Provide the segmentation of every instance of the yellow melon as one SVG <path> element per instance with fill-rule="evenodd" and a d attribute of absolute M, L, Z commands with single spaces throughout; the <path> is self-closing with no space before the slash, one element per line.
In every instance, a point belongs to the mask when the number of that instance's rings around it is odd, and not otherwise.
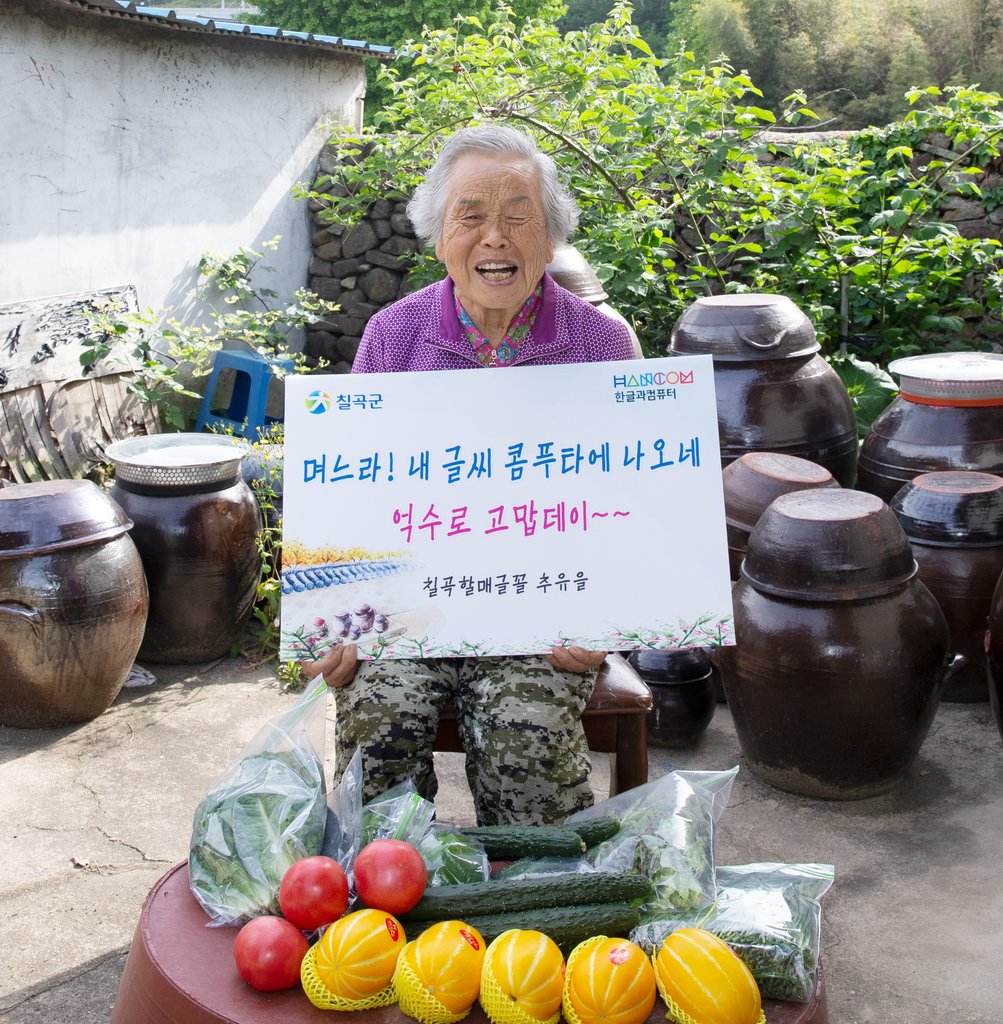
<path fill-rule="evenodd" d="M 511 929 L 498 936 L 488 945 L 482 970 L 480 1002 L 492 1024 L 529 1024 L 534 1021 L 556 1021 L 561 1008 L 564 973 L 564 958 L 555 942 L 539 931 Z"/>
<path fill-rule="evenodd" d="M 328 992 L 341 999 L 356 1001 L 368 998 L 388 987 L 392 980 L 398 957 L 406 943 L 405 931 L 399 921 L 391 915 L 375 909 L 362 909 L 340 918 L 326 930 L 317 945 L 313 966 L 318 979 Z"/>
<path fill-rule="evenodd" d="M 450 1015 L 464 1014 L 476 1002 L 480 989 L 481 972 L 485 954 L 485 943 L 478 931 L 461 921 L 449 920 L 433 925 L 405 946 L 398 963 L 394 980 L 401 1009 L 419 1021 L 445 1019 Z M 449 1014 L 439 1014 L 438 1007 L 444 1008 Z"/>
<path fill-rule="evenodd" d="M 761 1008 L 761 997 L 756 981 L 747 967 L 725 942 L 711 933 L 699 928 L 684 928 L 669 934 L 653 958 L 658 989 L 668 1007 L 670 1017 L 702 1024 L 756 1024 L 764 1019 Z"/>
<path fill-rule="evenodd" d="M 651 1012 L 657 995 L 654 969 L 644 951 L 637 945 L 625 939 L 598 936 L 582 943 L 572 951 L 567 964 L 563 1001 L 565 1018 L 577 1024 L 641 1024 Z"/>

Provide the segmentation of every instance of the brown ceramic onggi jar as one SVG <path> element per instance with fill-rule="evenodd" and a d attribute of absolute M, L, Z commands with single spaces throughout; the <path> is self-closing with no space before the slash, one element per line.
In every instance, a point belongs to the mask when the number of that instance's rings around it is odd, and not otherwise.
<path fill-rule="evenodd" d="M 919 579 L 909 541 L 888 505 L 873 495 L 842 488 L 793 492 L 774 499 L 751 533 L 741 578 L 732 590 L 737 644 L 716 652 L 740 743 L 753 772 L 778 788 L 814 797 L 849 799 L 870 797 L 890 790 L 906 775 L 918 752 L 936 712 L 948 662 L 948 628 L 939 604 Z"/>
<path fill-rule="evenodd" d="M 731 578 L 736 581 L 739 577 L 741 562 L 745 554 L 749 535 L 763 513 L 773 500 L 783 494 L 798 490 L 839 487 L 838 483 L 826 468 L 802 458 L 769 452 L 754 452 L 745 454 L 725 468 L 722 475 Z"/>
<path fill-rule="evenodd" d="M 1003 738 L 1003 575 L 1001 575 L 994 592 L 989 619 L 989 627 L 986 637 L 986 645 L 988 661 L 988 673 L 991 707 L 1001 738 Z"/>
<path fill-rule="evenodd" d="M 888 369 L 900 379 L 900 395 L 875 419 L 861 445 L 857 486 L 890 502 L 899 489 L 919 474 L 936 471 L 957 470 L 1003 473 L 1003 354 L 976 352 L 952 352 L 909 357 L 892 362 Z"/>
<path fill-rule="evenodd" d="M 943 609 L 950 630 L 952 651 L 963 655 L 966 663 L 947 683 L 942 698 L 948 701 L 975 702 L 988 700 L 984 636 L 995 585 L 1003 570 L 1003 478 L 993 474 L 959 471 L 947 471 L 922 474 L 902 487 L 890 503 L 911 542 L 922 582 L 929 588 Z"/>
<path fill-rule="evenodd" d="M 125 682 L 142 639 L 148 607 L 147 587 L 140 555 L 127 533 L 133 525 L 122 509 L 92 482 L 78 480 L 10 485 L 0 490 L 0 724 L 15 727 L 54 727 L 89 721 L 107 710 Z"/>
<path fill-rule="evenodd" d="M 771 294 L 728 294 L 697 299 L 682 315 L 671 332 L 670 355 L 709 355 L 713 358 L 722 465 L 726 466 L 749 451 L 765 451 L 799 457 L 823 465 L 842 486 L 854 485 L 858 447 L 856 418 L 846 389 L 836 372 L 818 354 L 820 348 L 810 321 L 788 297 Z"/>
<path fill-rule="evenodd" d="M 241 461 L 247 445 L 221 434 L 167 434 L 116 442 L 108 447 L 107 456 L 115 465 L 115 484 L 111 493 L 135 523 L 133 538 L 142 558 L 150 589 L 150 611 L 139 657 L 157 663 L 186 664 L 203 662 L 227 654 L 238 640 L 254 605 L 261 563 L 256 537 L 262 520 L 254 493 L 241 477 Z"/>

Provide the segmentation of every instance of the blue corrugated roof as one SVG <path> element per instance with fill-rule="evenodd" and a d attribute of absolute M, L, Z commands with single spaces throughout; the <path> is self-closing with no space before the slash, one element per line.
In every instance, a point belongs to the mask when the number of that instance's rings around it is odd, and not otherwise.
<path fill-rule="evenodd" d="M 202 31 L 244 35 L 269 40 L 334 49 L 385 59 L 394 56 L 395 51 L 392 47 L 334 36 L 282 29 L 274 27 L 244 24 L 222 19 L 177 14 L 173 9 L 142 6 L 129 0 L 71 0 L 77 5 L 134 16 L 140 18 L 152 18 L 174 26 Z"/>

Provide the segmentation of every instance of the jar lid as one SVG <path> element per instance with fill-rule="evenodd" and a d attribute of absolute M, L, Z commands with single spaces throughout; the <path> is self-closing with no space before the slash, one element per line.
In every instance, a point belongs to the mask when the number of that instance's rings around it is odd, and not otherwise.
<path fill-rule="evenodd" d="M 902 397 L 923 404 L 946 405 L 1003 405 L 1003 354 L 983 352 L 947 352 L 905 357 L 889 363 L 889 371 L 899 377 Z"/>
<path fill-rule="evenodd" d="M 590 303 L 606 301 L 608 296 L 595 272 L 582 254 L 572 245 L 564 243 L 555 247 L 553 259 L 546 267 L 546 271 L 562 287 Z"/>
<path fill-rule="evenodd" d="M 839 487 L 838 483 L 828 469 L 807 459 L 775 452 L 748 452 L 727 466 L 722 474 L 726 523 L 750 533 L 762 514 L 774 499 L 783 494 L 798 490 Z"/>
<path fill-rule="evenodd" d="M 117 481 L 147 486 L 200 486 L 227 481 L 239 473 L 242 459 L 252 446 L 246 440 L 222 434 L 176 433 L 136 437 L 114 442 L 106 448 L 105 455 L 114 464 Z"/>
<path fill-rule="evenodd" d="M 673 355 L 711 354 L 716 362 L 772 360 L 808 356 L 819 351 L 815 330 L 805 314 L 786 296 L 774 294 L 741 293 L 701 297 L 691 304 L 678 320 L 672 331 L 669 353 Z"/>
<path fill-rule="evenodd" d="M 646 682 L 685 683 L 705 680 L 711 676 L 713 669 L 712 663 L 702 651 L 696 648 L 676 648 L 672 649 L 645 649 L 631 652 L 626 659 Z"/>
<path fill-rule="evenodd" d="M 994 474 L 972 471 L 938 471 L 919 475 L 902 486 L 892 499 L 890 505 L 910 540 L 924 545 L 959 547 L 1003 546 L 1003 478 Z"/>
<path fill-rule="evenodd" d="M 881 596 L 902 588 L 918 573 L 908 537 L 889 506 L 874 494 L 841 488 L 797 491 L 780 496 L 771 503 L 751 533 L 740 573 L 754 588 L 773 595 L 807 601 L 850 601 Z"/>
<path fill-rule="evenodd" d="M 120 506 L 90 480 L 58 480 L 42 482 L 6 485 L 0 489 L 0 558 L 20 557 L 31 554 L 42 554 L 112 539 L 127 532 L 134 525 Z"/>

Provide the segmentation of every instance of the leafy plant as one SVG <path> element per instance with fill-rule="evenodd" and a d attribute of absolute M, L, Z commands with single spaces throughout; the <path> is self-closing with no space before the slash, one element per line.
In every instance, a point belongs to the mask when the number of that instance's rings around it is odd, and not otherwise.
<path fill-rule="evenodd" d="M 277 659 L 280 647 L 280 629 L 282 522 L 281 504 L 284 430 L 281 424 L 274 424 L 252 447 L 251 453 L 247 456 L 257 467 L 251 478 L 251 485 L 262 513 L 263 524 L 257 535 L 261 569 L 252 616 L 242 654 L 255 665 Z M 305 681 L 296 662 L 279 663 L 277 674 L 289 689 L 301 689 Z"/>
<path fill-rule="evenodd" d="M 275 269 L 262 263 L 264 253 L 242 248 L 230 257 L 211 252 L 204 254 L 198 265 L 202 296 L 221 299 L 226 309 L 209 309 L 210 324 L 183 324 L 167 310 L 131 312 L 109 302 L 86 314 L 92 331 L 84 340 L 80 361 L 84 371 L 99 360 L 110 358 L 114 345 L 124 343 L 136 366 L 135 377 L 126 387 L 141 403 L 156 407 L 164 423 L 178 430 L 184 430 L 187 423 L 183 400 L 202 397 L 191 388 L 194 381 L 210 373 L 213 353 L 221 348 L 245 346 L 263 355 L 291 359 L 298 370 L 305 369 L 305 356 L 289 351 L 289 335 L 340 307 L 303 288 L 295 291 L 288 302 L 280 302 L 275 291 L 258 285 L 256 277 Z M 281 240 L 278 236 L 262 244 L 264 251 L 275 252 Z"/>
<path fill-rule="evenodd" d="M 361 136 L 345 132 L 336 137 L 343 160 L 338 171 L 301 193 L 324 203 L 330 220 L 349 224 L 379 198 L 409 193 L 424 174 L 442 140 L 459 126 L 497 121 L 525 129 L 557 160 L 583 211 L 576 243 L 601 278 L 612 304 L 632 321 L 648 354 L 663 354 L 678 315 L 700 295 L 725 291 L 769 291 L 788 295 L 804 309 L 820 332 L 827 355 L 844 330 L 854 354 L 883 363 L 902 354 L 978 344 L 973 328 L 998 316 L 1003 300 L 999 243 L 989 239 L 965 239 L 940 215 L 944 204 L 960 191 L 975 195 L 969 164 L 995 153 L 1003 130 L 997 95 L 961 88 L 910 92 L 914 107 L 902 123 L 855 140 L 802 145 L 795 131 L 816 119 L 801 93 L 789 95 L 777 113 L 763 108 L 756 84 L 721 60 L 701 67 L 684 51 L 670 61 L 659 60 L 635 28 L 629 3 L 618 3 L 604 22 L 564 34 L 543 20 L 520 21 L 502 4 L 490 25 L 468 15 L 448 29 L 427 30 L 408 51 L 407 62 L 381 71 L 392 97 Z M 953 147 L 949 159 L 927 163 L 915 160 L 921 138 L 939 131 Z M 421 256 L 413 272 L 415 284 L 441 274 L 428 256 Z M 849 281 L 849 324 L 840 323 L 839 298 L 844 279 Z M 764 136 L 779 127 L 789 129 L 789 143 Z M 854 341 L 863 332 L 877 339 L 858 351 Z"/>
<path fill-rule="evenodd" d="M 848 354 L 844 355 L 837 354 L 830 357 L 830 363 L 846 387 L 856 419 L 858 437 L 861 441 L 866 437 L 873 422 L 898 394 L 898 388 L 893 378 L 881 367 Z"/>

